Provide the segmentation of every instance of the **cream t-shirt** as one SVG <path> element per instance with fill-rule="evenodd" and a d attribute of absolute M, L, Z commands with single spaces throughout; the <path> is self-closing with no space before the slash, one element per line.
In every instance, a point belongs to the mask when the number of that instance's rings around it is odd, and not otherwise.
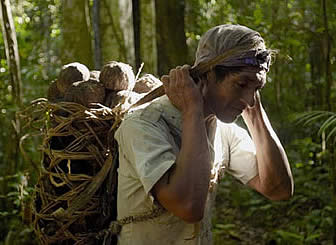
<path fill-rule="evenodd" d="M 181 113 L 171 104 L 167 96 L 163 96 L 145 107 L 129 114 L 121 124 L 115 135 L 119 148 L 118 190 L 117 211 L 119 220 L 126 217 L 143 215 L 158 207 L 158 203 L 154 199 L 150 192 L 157 181 L 174 165 L 180 146 L 182 123 Z M 230 174 L 245 184 L 258 174 L 254 145 L 246 130 L 239 127 L 235 124 L 225 124 L 216 119 L 212 127 L 215 133 L 208 139 L 212 168 L 212 177 L 203 220 L 198 224 L 190 224 L 185 222 L 167 211 L 158 217 L 145 221 L 127 224 L 123 226 L 118 238 L 118 245 L 149 245 L 153 244 L 166 245 L 178 245 L 182 244 L 189 245 L 208 245 L 212 243 L 211 226 L 211 210 L 215 198 L 217 181 L 225 172 Z"/>

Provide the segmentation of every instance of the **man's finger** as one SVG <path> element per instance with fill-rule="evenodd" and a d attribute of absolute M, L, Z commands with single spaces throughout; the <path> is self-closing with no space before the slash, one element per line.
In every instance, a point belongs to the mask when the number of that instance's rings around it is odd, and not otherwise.
<path fill-rule="evenodd" d="M 174 87 L 176 78 L 176 69 L 171 69 L 169 73 L 169 85 L 170 87 Z"/>
<path fill-rule="evenodd" d="M 185 65 L 180 69 L 182 69 L 182 73 L 183 79 L 188 79 L 190 75 L 190 66 L 189 65 Z"/>
<path fill-rule="evenodd" d="M 169 83 L 169 76 L 168 75 L 164 75 L 161 77 L 161 81 L 165 84 L 165 83 Z"/>

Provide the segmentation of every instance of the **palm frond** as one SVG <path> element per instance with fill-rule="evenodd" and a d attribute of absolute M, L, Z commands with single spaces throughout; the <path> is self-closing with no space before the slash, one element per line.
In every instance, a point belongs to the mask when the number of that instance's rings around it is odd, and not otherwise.
<path fill-rule="evenodd" d="M 331 131 L 327 134 L 326 141 L 327 141 L 333 138 L 334 136 L 334 142 L 336 142 L 336 114 L 335 112 L 327 111 L 310 111 L 312 112 L 307 112 L 299 114 L 296 118 L 295 122 L 297 123 L 295 124 L 303 124 L 303 126 L 306 126 L 314 122 L 321 124 L 317 134 L 320 135 L 323 133 L 328 133 L 326 132 L 330 130 Z"/>
<path fill-rule="evenodd" d="M 327 142 L 336 132 L 336 125 L 327 136 L 326 139 Z M 335 144 L 336 142 L 336 138 L 335 136 L 333 143 Z"/>
<path fill-rule="evenodd" d="M 305 112 L 298 115 L 295 121 L 296 121 L 297 125 L 298 124 L 308 125 L 313 122 L 316 121 L 321 118 L 326 117 L 333 114 L 332 112 L 324 111 L 312 111 L 310 112 Z"/>
<path fill-rule="evenodd" d="M 336 128 L 336 113 L 334 113 L 334 114 L 330 116 L 327 120 L 324 121 L 320 128 L 318 132 L 318 135 L 320 135 L 324 132 L 326 132 L 329 127 L 331 127 Z"/>

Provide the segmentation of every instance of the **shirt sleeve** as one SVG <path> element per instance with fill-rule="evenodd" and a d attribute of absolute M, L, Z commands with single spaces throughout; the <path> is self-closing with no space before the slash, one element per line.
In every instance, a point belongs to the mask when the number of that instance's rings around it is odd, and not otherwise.
<path fill-rule="evenodd" d="M 221 133 L 222 143 L 225 144 L 224 147 L 228 148 L 229 158 L 226 168 L 226 172 L 230 174 L 244 184 L 246 184 L 254 177 L 258 174 L 257 162 L 256 157 L 256 151 L 254 143 L 246 130 L 233 123 L 231 124 L 221 124 Z"/>
<path fill-rule="evenodd" d="M 124 156 L 135 170 L 147 194 L 148 194 L 155 184 L 171 167 L 175 163 L 176 157 L 176 150 L 174 150 L 171 140 L 171 135 L 169 135 L 169 130 L 167 130 L 167 125 L 164 124 L 163 120 L 158 118 L 156 122 L 147 121 L 140 118 L 134 117 L 135 118 L 130 118 L 124 121 L 116 133 L 115 137 Z"/>

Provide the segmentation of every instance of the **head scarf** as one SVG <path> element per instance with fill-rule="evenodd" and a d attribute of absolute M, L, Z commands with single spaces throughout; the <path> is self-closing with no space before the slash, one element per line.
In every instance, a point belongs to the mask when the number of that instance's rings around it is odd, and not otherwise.
<path fill-rule="evenodd" d="M 206 62 L 226 52 L 236 49 L 231 55 L 220 63 L 219 66 L 232 67 L 242 67 L 253 66 L 268 71 L 269 69 L 271 58 L 271 52 L 265 48 L 264 41 L 259 33 L 247 27 L 239 25 L 232 25 L 229 24 L 225 25 L 220 25 L 212 28 L 204 34 L 200 40 L 197 50 L 194 66 L 196 66 L 201 63 Z"/>

